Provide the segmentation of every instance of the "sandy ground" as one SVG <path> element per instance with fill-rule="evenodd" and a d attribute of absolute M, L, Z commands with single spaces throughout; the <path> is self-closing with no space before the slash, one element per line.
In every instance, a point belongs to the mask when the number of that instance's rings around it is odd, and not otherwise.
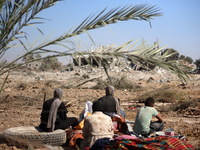
<path fill-rule="evenodd" d="M 53 90 L 58 87 L 63 88 L 64 92 L 63 100 L 66 106 L 69 111 L 68 116 L 74 116 L 78 118 L 80 113 L 84 107 L 85 101 L 93 101 L 104 95 L 104 89 L 91 89 L 91 87 L 97 84 L 96 80 L 82 85 L 77 88 L 69 88 L 70 86 L 78 85 L 94 78 L 100 77 L 103 79 L 107 78 L 104 72 L 90 73 L 86 71 L 77 73 L 73 72 L 66 72 L 62 73 L 58 72 L 16 72 L 11 72 L 3 91 L 0 96 L 0 132 L 2 132 L 6 129 L 19 126 L 38 126 L 40 123 L 40 115 L 42 108 L 43 101 L 53 97 Z M 127 72 L 110 73 L 111 76 L 126 76 L 130 82 L 141 87 L 137 89 L 123 89 L 115 91 L 115 96 L 121 99 L 121 107 L 126 111 L 126 119 L 134 122 L 138 108 L 144 104 L 139 102 L 141 101 L 151 93 L 164 87 L 184 93 L 182 97 L 183 100 L 178 100 L 164 101 L 166 103 L 156 102 L 156 107 L 163 117 L 166 123 L 164 128 L 173 128 L 175 132 L 186 136 L 186 141 L 191 144 L 197 149 L 200 149 L 200 100 L 196 102 L 193 107 L 182 108 L 182 110 L 172 111 L 174 107 L 178 103 L 183 103 L 187 100 L 191 101 L 200 99 L 200 75 L 193 75 L 191 82 L 184 86 L 180 86 L 181 81 L 169 73 L 161 74 L 150 72 L 145 72 L 131 71 Z M 18 148 L 0 141 L 0 149 L 20 149 Z M 5 76 L 0 77 L 0 82 L 2 85 Z M 89 77 L 83 77 L 86 73 Z M 167 96 L 162 99 L 166 100 Z M 46 97 L 44 98 L 45 93 L 46 93 Z"/>

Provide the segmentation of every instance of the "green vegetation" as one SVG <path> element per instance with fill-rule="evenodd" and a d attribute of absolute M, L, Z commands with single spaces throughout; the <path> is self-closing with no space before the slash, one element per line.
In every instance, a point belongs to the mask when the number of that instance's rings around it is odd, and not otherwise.
<path fill-rule="evenodd" d="M 55 57 L 47 57 L 43 59 L 42 62 L 40 69 L 49 70 L 51 69 L 56 70 L 56 69 L 59 70 L 61 69 L 61 63 L 59 63 L 58 59 Z"/>
<path fill-rule="evenodd" d="M 187 63 L 192 64 L 193 63 L 193 59 L 191 57 L 182 55 L 179 56 L 179 52 L 172 48 L 168 48 L 162 51 L 163 55 L 165 53 L 169 53 L 172 55 L 170 56 L 165 60 L 168 61 L 179 60 L 183 60 L 185 62 L 189 62 Z"/>

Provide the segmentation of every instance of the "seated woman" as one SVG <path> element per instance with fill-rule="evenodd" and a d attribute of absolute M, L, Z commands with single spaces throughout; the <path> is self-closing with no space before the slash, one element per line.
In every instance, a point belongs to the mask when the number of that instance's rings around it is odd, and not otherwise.
<path fill-rule="evenodd" d="M 71 126 L 74 127 L 78 125 L 79 123 L 79 121 L 74 117 L 67 117 L 67 115 L 66 115 L 68 111 L 64 104 L 61 100 L 61 99 L 63 95 L 63 90 L 59 88 L 56 88 L 54 92 L 54 98 L 48 100 L 44 102 L 43 107 L 43 109 L 41 113 L 41 123 L 39 126 L 41 129 L 47 132 L 51 132 L 57 129 L 65 129 Z"/>
<path fill-rule="evenodd" d="M 84 140 L 82 139 L 77 139 L 77 144 L 81 149 L 85 149 L 86 147 L 90 147 L 94 144 L 96 140 L 104 138 L 108 138 L 113 139 L 114 133 L 113 129 L 113 124 L 111 118 L 107 115 L 103 114 L 102 109 L 103 111 L 103 104 L 102 102 L 97 100 L 97 101 L 94 102 L 92 106 L 93 110 L 93 114 L 85 118 L 83 130 L 83 134 Z"/>
<path fill-rule="evenodd" d="M 120 104 L 119 106 L 120 100 L 114 97 L 114 87 L 112 86 L 107 86 L 105 89 L 105 91 L 106 95 L 98 99 L 98 100 L 102 102 L 104 106 L 103 113 L 111 117 L 111 118 L 116 115 L 119 114 L 117 115 L 122 115 L 125 119 L 125 113 L 124 111 L 120 109 Z"/>

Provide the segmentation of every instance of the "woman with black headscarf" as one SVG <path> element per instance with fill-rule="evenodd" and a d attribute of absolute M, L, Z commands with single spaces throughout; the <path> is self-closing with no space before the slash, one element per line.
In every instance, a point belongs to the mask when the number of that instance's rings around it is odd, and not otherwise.
<path fill-rule="evenodd" d="M 56 88 L 54 92 L 54 98 L 48 100 L 44 102 L 43 107 L 43 109 L 41 113 L 41 123 L 39 126 L 41 129 L 47 132 L 49 131 L 51 132 L 57 129 L 65 129 L 71 126 L 74 127 L 78 125 L 79 123 L 77 119 L 78 118 L 72 117 L 67 117 L 67 115 L 66 115 L 68 111 L 64 104 L 61 100 L 61 99 L 63 95 L 63 90 L 60 88 Z"/>
<path fill-rule="evenodd" d="M 104 108 L 103 109 L 103 113 L 111 117 L 112 118 L 113 116 L 118 114 L 121 115 L 120 110 L 119 101 L 118 99 L 114 97 L 114 87 L 112 86 L 107 86 L 105 89 L 106 95 L 102 97 L 99 99 L 97 100 L 100 100 L 103 104 Z"/>

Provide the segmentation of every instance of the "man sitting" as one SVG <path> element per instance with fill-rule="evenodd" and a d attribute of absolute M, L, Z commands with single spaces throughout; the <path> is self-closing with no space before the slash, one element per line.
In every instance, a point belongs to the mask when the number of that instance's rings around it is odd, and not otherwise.
<path fill-rule="evenodd" d="M 154 107 L 155 101 L 152 97 L 148 97 L 145 102 L 145 106 L 140 108 L 137 114 L 134 126 L 133 125 L 133 130 L 136 134 L 141 135 L 145 137 L 147 137 L 152 133 L 155 131 L 162 131 L 164 127 L 164 123 L 162 118 L 161 116 L 158 112 Z M 154 116 L 159 120 L 155 122 L 151 122 L 152 116 Z"/>
<path fill-rule="evenodd" d="M 77 139 L 77 145 L 82 149 L 86 148 L 87 147 L 91 147 L 95 142 L 97 140 L 104 138 L 108 138 L 113 139 L 114 133 L 113 129 L 114 129 L 112 121 L 110 117 L 104 114 L 103 115 L 102 109 L 103 111 L 103 103 L 100 101 L 95 101 L 92 106 L 93 110 L 93 114 L 85 118 L 83 130 L 83 134 L 84 140 L 82 139 Z"/>

